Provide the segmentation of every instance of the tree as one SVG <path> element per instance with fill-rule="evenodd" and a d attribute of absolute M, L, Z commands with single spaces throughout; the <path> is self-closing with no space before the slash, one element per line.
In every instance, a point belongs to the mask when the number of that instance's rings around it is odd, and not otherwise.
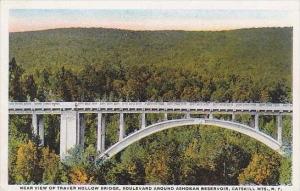
<path fill-rule="evenodd" d="M 85 149 L 82 145 L 78 145 L 68 151 L 68 155 L 66 157 L 62 162 L 67 168 L 67 169 L 69 173 L 69 181 L 73 183 L 80 184 L 84 184 L 93 182 L 97 179 L 98 182 L 100 180 L 96 178 L 95 178 L 102 169 L 102 164 L 100 161 L 99 165 L 96 165 L 97 158 L 98 156 L 96 151 L 93 145 L 91 145 Z"/>
<path fill-rule="evenodd" d="M 10 100 L 19 101 L 25 101 L 26 97 L 24 92 L 23 89 L 22 80 L 22 76 L 24 72 L 23 68 L 17 64 L 15 58 L 11 58 L 13 59 L 9 62 L 9 98 Z"/>
<path fill-rule="evenodd" d="M 25 79 L 24 86 L 25 84 L 25 92 L 27 97 L 27 101 L 35 101 L 33 100 L 37 98 L 37 86 L 34 79 L 33 75 L 28 75 Z"/>
<path fill-rule="evenodd" d="M 45 146 L 49 147 L 50 150 L 54 150 L 58 155 L 59 151 L 60 141 L 59 124 L 59 120 L 60 120 L 58 115 L 48 115 L 44 117 L 46 119 L 44 120 L 45 126 Z"/>
<path fill-rule="evenodd" d="M 58 98 L 63 100 L 64 101 L 80 101 L 80 97 L 79 92 L 80 82 L 77 78 L 76 75 L 71 72 L 72 71 L 67 70 L 63 67 L 62 66 L 60 70 L 57 74 L 56 72 L 56 76 L 54 84 L 56 94 L 58 97 Z"/>
<path fill-rule="evenodd" d="M 75 184 L 88 184 L 92 181 L 92 177 L 89 177 L 86 172 L 86 170 L 82 167 L 81 167 L 76 166 L 72 168 L 69 175 L 70 179 L 70 183 Z"/>
<path fill-rule="evenodd" d="M 281 161 L 280 172 L 280 176 L 279 180 L 280 184 L 287 185 L 291 185 L 292 166 L 292 163 L 291 156 L 286 156 L 288 157 L 284 157 Z"/>
<path fill-rule="evenodd" d="M 167 184 L 170 177 L 170 173 L 169 175 L 170 170 L 168 164 L 169 160 L 168 162 L 169 156 L 168 155 L 160 150 L 152 155 L 150 157 L 148 161 L 145 166 L 145 172 L 146 176 L 145 177 L 147 182 L 151 184 Z"/>
<path fill-rule="evenodd" d="M 43 171 L 42 179 L 44 184 L 55 184 L 59 182 L 59 171 L 60 163 L 59 156 L 54 153 L 56 152 L 50 150 L 47 146 L 46 148 L 42 148 L 42 156 L 39 163 L 40 167 Z"/>
<path fill-rule="evenodd" d="M 26 144 L 21 145 L 17 152 L 17 156 L 15 174 L 16 178 L 15 176 L 16 183 L 22 184 L 26 183 L 35 182 L 35 183 L 39 182 L 40 173 L 41 171 L 39 167 L 38 156 L 38 151 L 37 147 L 32 141 L 28 141 L 28 143 Z"/>
<path fill-rule="evenodd" d="M 215 173 L 218 177 L 219 184 L 232 185 L 237 185 L 238 183 L 238 178 L 243 169 L 246 168 L 249 163 L 250 159 L 250 155 L 241 148 L 235 145 L 230 145 L 226 144 L 222 149 L 221 147 L 217 155 L 214 160 L 215 166 Z"/>
<path fill-rule="evenodd" d="M 275 155 L 270 155 L 266 153 L 262 154 L 255 153 L 252 157 L 251 161 L 249 164 L 239 176 L 238 178 L 240 184 L 247 184 L 270 185 L 274 185 L 278 184 L 279 175 L 280 163 L 279 156 Z"/>
<path fill-rule="evenodd" d="M 31 121 L 30 117 L 26 116 L 10 116 L 9 123 L 9 150 L 9 157 L 9 166 L 8 164 L 9 170 L 9 182 L 11 183 L 15 183 L 15 172 L 16 168 L 17 152 L 20 146 L 23 144 L 27 143 L 30 138 L 32 135 L 31 125 Z"/>

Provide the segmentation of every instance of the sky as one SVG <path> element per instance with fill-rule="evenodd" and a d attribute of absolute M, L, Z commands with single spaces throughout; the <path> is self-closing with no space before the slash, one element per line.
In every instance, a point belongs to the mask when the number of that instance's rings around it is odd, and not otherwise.
<path fill-rule="evenodd" d="M 86 9 L 82 10 L 70 9 L 11 9 L 9 13 L 9 31 L 11 32 L 32 31 L 59 28 L 80 27 L 95 27 L 114 28 L 134 30 L 185 30 L 189 31 L 210 30 L 222 30 L 257 27 L 277 27 L 292 26 L 291 22 L 292 20 L 291 15 L 288 11 L 280 10 L 204 10 L 196 9 L 190 10 L 184 9 L 176 10 L 172 9 L 168 10 L 162 9 L 107 9 Z"/>

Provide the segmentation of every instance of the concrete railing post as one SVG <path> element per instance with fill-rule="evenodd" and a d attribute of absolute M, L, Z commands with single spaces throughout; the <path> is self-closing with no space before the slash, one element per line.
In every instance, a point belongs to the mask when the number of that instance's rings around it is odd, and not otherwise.
<path fill-rule="evenodd" d="M 277 115 L 277 140 L 281 146 L 282 143 L 282 115 Z"/>
<path fill-rule="evenodd" d="M 124 113 L 122 112 L 120 113 L 119 126 L 119 141 L 120 141 L 124 138 L 125 134 L 124 121 Z"/>
<path fill-rule="evenodd" d="M 102 113 L 98 113 L 97 131 L 97 151 L 101 153 L 105 151 L 105 117 Z"/>

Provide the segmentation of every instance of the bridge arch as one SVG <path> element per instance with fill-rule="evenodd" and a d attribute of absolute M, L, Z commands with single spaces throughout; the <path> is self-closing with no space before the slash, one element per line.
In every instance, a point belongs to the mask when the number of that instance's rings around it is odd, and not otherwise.
<path fill-rule="evenodd" d="M 265 134 L 246 125 L 235 122 L 215 119 L 191 118 L 186 119 L 178 119 L 165 121 L 153 124 L 147 127 L 141 129 L 129 135 L 122 140 L 113 145 L 102 153 L 100 154 L 100 158 L 104 159 L 108 159 L 115 155 L 130 145 L 148 136 L 161 131 L 175 127 L 191 125 L 203 125 L 216 126 L 227 129 L 242 133 L 243 134 L 253 138 L 259 141 L 280 154 L 282 155 L 285 153 L 281 150 L 281 146 L 279 142 L 270 136 Z"/>

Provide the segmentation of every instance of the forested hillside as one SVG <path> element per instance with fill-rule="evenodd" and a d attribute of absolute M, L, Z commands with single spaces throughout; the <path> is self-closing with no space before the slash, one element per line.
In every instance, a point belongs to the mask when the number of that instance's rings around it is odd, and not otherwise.
<path fill-rule="evenodd" d="M 132 31 L 96 28 L 69 28 L 30 32 L 10 33 L 10 65 L 9 101 L 165 101 L 204 101 L 227 102 L 263 102 L 286 103 L 292 100 L 291 88 L 292 46 L 292 28 L 263 28 L 222 31 L 191 32 L 185 31 Z M 238 133 L 207 126 L 181 127 L 161 132 L 142 140 L 128 148 L 108 162 L 95 165 L 91 158 L 95 158 L 96 130 L 96 115 L 86 115 L 85 147 L 72 150 L 68 160 L 59 163 L 59 116 L 50 115 L 45 118 L 45 148 L 38 146 L 39 139 L 32 134 L 30 116 L 11 116 L 9 127 L 9 167 L 10 183 L 26 184 L 31 183 L 58 184 L 62 183 L 85 184 L 230 184 L 290 184 L 291 168 L 290 153 L 283 158 L 256 141 Z M 107 116 L 106 148 L 115 143 L 118 137 L 118 116 L 112 114 Z M 276 137 L 276 118 L 272 116 L 260 117 L 260 129 L 273 137 Z M 283 139 L 285 147 L 290 151 L 291 143 L 291 117 L 283 117 Z M 139 115 L 125 114 L 126 134 L 130 134 L 139 128 Z M 235 118 L 242 123 L 251 124 L 252 115 L 240 115 Z M 164 117 L 156 114 L 147 115 L 147 123 L 150 124 Z M 214 117 L 228 119 L 229 116 L 216 116 Z M 175 118 L 180 116 L 170 114 L 169 118 Z"/>

